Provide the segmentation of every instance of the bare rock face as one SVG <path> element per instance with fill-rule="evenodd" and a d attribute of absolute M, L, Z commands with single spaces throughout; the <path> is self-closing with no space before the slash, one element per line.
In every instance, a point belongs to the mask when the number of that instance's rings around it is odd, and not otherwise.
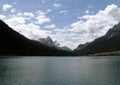
<path fill-rule="evenodd" d="M 55 40 L 54 42 L 51 37 L 47 36 L 46 38 L 40 38 L 37 40 L 41 43 L 50 47 L 54 47 L 54 48 L 66 51 L 73 51 L 71 49 L 66 46 L 60 47 L 60 44 Z"/>
<path fill-rule="evenodd" d="M 55 47 L 54 42 L 48 35 L 46 38 L 39 38 L 38 41 L 46 45 L 51 47 Z"/>
<path fill-rule="evenodd" d="M 114 37 L 115 36 L 120 35 L 120 22 L 119 24 L 114 26 L 114 27 L 109 29 L 105 36 L 105 37 L 110 38 Z"/>

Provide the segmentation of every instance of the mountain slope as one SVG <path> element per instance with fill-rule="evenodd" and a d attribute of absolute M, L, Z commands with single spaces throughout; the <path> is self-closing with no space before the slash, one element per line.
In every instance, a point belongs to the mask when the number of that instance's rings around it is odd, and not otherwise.
<path fill-rule="evenodd" d="M 48 36 L 44 38 L 39 38 L 38 41 L 41 42 L 41 43 L 46 45 L 50 47 L 53 47 L 60 50 L 69 51 L 73 51 L 71 49 L 66 46 L 60 47 L 60 44 L 56 41 L 54 41 Z"/>
<path fill-rule="evenodd" d="M 64 51 L 56 49 L 57 48 L 49 47 L 39 42 L 31 40 L 25 37 L 12 29 L 6 24 L 1 20 L 0 21 L 0 55 L 25 55 L 23 56 L 30 55 L 39 55 L 43 56 L 41 55 L 46 56 L 54 56 L 58 55 L 56 56 L 67 55 L 71 55 L 71 53 L 69 52 Z"/>
<path fill-rule="evenodd" d="M 53 40 L 48 36 L 44 38 L 39 38 L 38 41 L 41 42 L 41 43 L 51 47 L 56 47 L 56 46 Z"/>
<path fill-rule="evenodd" d="M 79 55 L 84 55 L 97 53 L 108 52 L 112 51 L 116 51 L 120 50 L 120 22 L 119 24 L 114 26 L 113 28 L 109 29 L 107 33 L 103 36 L 96 39 L 92 42 L 86 45 L 81 48 L 79 47 L 73 51 Z"/>

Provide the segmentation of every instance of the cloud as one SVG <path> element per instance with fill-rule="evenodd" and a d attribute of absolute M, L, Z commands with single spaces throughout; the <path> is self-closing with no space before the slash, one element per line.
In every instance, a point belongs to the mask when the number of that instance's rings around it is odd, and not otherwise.
<path fill-rule="evenodd" d="M 61 7 L 61 4 L 55 3 L 54 2 L 54 7 L 58 8 Z"/>
<path fill-rule="evenodd" d="M 42 3 L 45 4 L 45 0 L 42 0 Z"/>
<path fill-rule="evenodd" d="M 6 19 L 6 22 L 9 22 L 9 24 L 11 23 L 12 25 L 16 25 L 17 26 L 18 24 L 25 24 L 27 19 L 28 19 L 24 17 L 16 17 L 16 16 L 14 16 L 8 19 Z M 12 24 L 13 23 L 13 24 Z"/>
<path fill-rule="evenodd" d="M 73 49 L 79 45 L 80 43 L 84 43 L 89 42 L 93 40 L 98 37 L 102 36 L 112 27 L 120 21 L 120 9 L 117 5 L 113 4 L 112 5 L 108 5 L 104 10 L 100 10 L 95 14 L 88 14 L 78 17 L 79 20 L 75 22 L 74 22 L 69 26 L 62 29 L 56 29 L 54 30 L 56 34 L 52 35 L 51 36 L 55 39 L 59 40 L 59 41 L 62 45 L 66 45 L 71 48 Z"/>
<path fill-rule="evenodd" d="M 14 9 L 13 7 L 10 11 L 12 12 L 10 13 L 15 13 L 16 11 L 15 7 Z"/>
<path fill-rule="evenodd" d="M 52 11 L 52 9 L 47 9 L 46 11 L 47 13 Z"/>
<path fill-rule="evenodd" d="M 107 26 L 111 27 L 119 22 L 120 14 L 120 8 L 119 8 L 114 4 L 110 5 L 109 5 L 104 9 L 106 10 L 101 10 L 97 13 L 93 15 L 85 15 L 81 17 L 79 17 L 80 20 L 72 24 L 71 23 L 72 31 L 76 31 L 74 32 L 79 31 L 85 31 L 91 33 L 91 34 L 101 32 L 102 29 L 106 28 L 106 26 L 109 27 Z M 102 36 L 105 32 L 101 34 Z"/>
<path fill-rule="evenodd" d="M 10 13 L 5 13 L 5 15 L 1 14 L 0 17 L 0 19 L 4 20 L 7 24 L 15 30 L 27 37 L 31 39 L 37 40 L 38 38 L 43 37 L 48 35 L 49 36 L 61 43 L 61 46 L 65 46 L 65 45 L 73 49 L 75 48 L 81 43 L 89 42 L 95 39 L 96 38 L 101 36 L 105 34 L 109 28 L 110 28 L 114 25 L 118 23 L 120 18 L 120 9 L 117 5 L 113 4 L 112 5 L 108 5 L 104 10 L 100 10 L 95 14 L 91 14 L 88 12 L 92 12 L 86 10 L 86 14 L 82 16 L 79 16 L 77 21 L 76 21 L 65 27 L 61 28 L 56 28 L 58 27 L 54 24 L 51 24 L 52 19 L 47 16 L 47 13 L 53 11 L 51 10 L 46 10 L 45 12 L 40 10 L 37 11 L 33 13 L 34 12 L 23 12 L 20 10 L 15 9 L 15 11 L 11 11 L 14 7 L 10 8 L 7 8 L 7 10 L 9 9 L 10 11 L 7 11 Z M 42 29 L 42 27 L 47 28 L 52 28 L 52 30 L 48 31 L 48 29 Z M 65 13 L 66 11 L 67 10 L 63 10 L 58 13 Z M 46 26 L 45 23 L 50 24 Z M 60 6 L 62 5 L 58 6 L 56 7 L 62 7 Z M 6 10 L 5 12 L 7 12 Z"/>
<path fill-rule="evenodd" d="M 28 23 L 29 20 L 27 20 L 29 19 L 23 16 L 22 17 L 18 16 L 20 17 L 16 16 L 12 16 L 12 17 L 4 19 L 5 22 L 11 27 L 18 32 L 22 34 L 28 38 L 30 39 L 39 40 L 37 39 L 41 37 L 48 36 L 46 35 L 50 33 L 50 31 L 43 30 L 39 29 L 42 28 L 38 25 L 37 25 L 33 22 L 32 21 Z"/>
<path fill-rule="evenodd" d="M 102 13 L 107 15 L 115 20 L 119 21 L 120 19 L 120 9 L 117 5 L 113 4 L 112 5 L 108 5 L 108 7 L 104 10 L 106 11 L 100 11 L 100 14 L 102 14 Z"/>
<path fill-rule="evenodd" d="M 46 28 L 55 28 L 57 27 L 53 24 L 46 26 L 44 27 Z"/>
<path fill-rule="evenodd" d="M 68 30 L 70 28 L 66 27 L 64 28 L 60 28 L 54 29 L 55 34 L 54 32 L 54 34 L 49 34 L 53 39 L 58 41 L 61 45 L 62 46 L 67 46 L 71 48 L 72 49 L 76 48 L 78 44 L 80 44 L 83 39 L 81 41 L 80 38 L 81 37 L 85 36 L 83 34 L 82 36 L 79 34 L 74 33 L 76 32 L 72 32 Z"/>
<path fill-rule="evenodd" d="M 37 13 L 35 14 L 40 15 L 45 15 L 46 13 L 40 10 L 39 10 L 35 12 Z"/>
<path fill-rule="evenodd" d="M 48 32 L 40 29 L 40 26 L 33 23 L 32 22 L 27 24 L 21 23 L 23 24 L 19 23 L 15 23 L 11 22 L 8 20 L 9 21 L 5 20 L 5 22 L 7 22 L 13 29 L 22 34 L 28 38 L 30 39 L 39 40 L 37 39 L 44 36 L 48 36 L 45 34 L 48 34 Z"/>
<path fill-rule="evenodd" d="M 61 14 L 63 14 L 67 15 L 68 13 L 68 11 L 67 10 L 63 10 L 58 12 Z"/>
<path fill-rule="evenodd" d="M 0 14 L 0 19 L 5 19 L 6 17 L 7 16 L 1 15 Z"/>
<path fill-rule="evenodd" d="M 45 16 L 46 12 L 44 12 L 40 10 L 36 12 L 37 17 L 36 18 L 37 22 L 36 20 L 36 24 L 44 24 L 44 23 L 52 21 L 51 20 L 51 19 Z"/>
<path fill-rule="evenodd" d="M 87 11 L 86 9 L 85 14 L 93 14 L 95 12 L 88 10 Z"/>
<path fill-rule="evenodd" d="M 15 15 L 17 16 L 20 17 L 18 16 L 23 16 L 23 13 L 19 12 Z"/>
<path fill-rule="evenodd" d="M 20 10 L 16 9 L 14 7 L 10 8 L 6 8 L 5 10 L 11 9 L 9 10 L 11 11 L 7 11 L 9 12 L 5 11 L 6 12 L 8 13 L 5 13 L 3 16 L 1 13 L 0 18 L 1 19 L 4 21 L 11 27 L 18 32 L 22 34 L 27 37 L 27 38 L 36 40 L 41 37 L 48 36 L 46 35 L 51 33 L 51 31 L 49 31 L 41 29 L 41 27 L 39 25 L 43 24 L 50 21 L 50 17 L 49 19 L 46 15 L 47 12 L 42 12 L 44 11 L 39 10 L 33 13 L 31 12 L 23 12 Z M 9 7 L 11 6 L 13 5 L 9 5 Z M 52 25 L 51 27 L 53 27 Z"/>
<path fill-rule="evenodd" d="M 23 15 L 27 17 L 34 17 L 35 15 L 31 12 L 25 12 Z"/>
<path fill-rule="evenodd" d="M 13 6 L 8 4 L 4 4 L 2 8 L 3 11 L 7 11 L 13 7 Z"/>
<path fill-rule="evenodd" d="M 37 21 L 36 24 L 42 24 L 46 22 L 50 22 L 51 21 L 49 17 L 48 19 L 45 15 L 38 15 L 40 16 L 36 17 Z"/>

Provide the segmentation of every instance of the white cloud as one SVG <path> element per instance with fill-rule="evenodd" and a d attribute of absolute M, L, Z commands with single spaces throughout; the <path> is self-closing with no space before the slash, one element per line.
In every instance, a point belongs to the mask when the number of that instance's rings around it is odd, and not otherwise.
<path fill-rule="evenodd" d="M 3 11 L 7 11 L 13 7 L 13 6 L 8 4 L 4 4 L 2 8 Z"/>
<path fill-rule="evenodd" d="M 91 14 L 95 12 L 88 10 L 87 10 L 86 9 L 85 14 Z"/>
<path fill-rule="evenodd" d="M 44 12 L 40 10 L 35 13 L 37 14 L 36 21 L 37 19 L 36 24 L 43 24 L 44 23 L 52 21 L 51 20 L 51 19 L 45 16 L 46 12 Z"/>
<path fill-rule="evenodd" d="M 71 24 L 70 27 L 69 27 L 67 32 L 71 33 L 70 32 L 75 36 L 71 36 L 71 38 L 76 39 L 77 37 L 77 40 L 80 40 L 79 43 L 83 43 L 91 41 L 98 37 L 99 37 L 105 34 L 108 30 L 108 29 L 112 27 L 120 21 L 119 18 L 120 20 L 120 8 L 118 7 L 116 6 L 118 5 L 113 4 L 112 5 L 108 5 L 105 9 L 106 10 L 101 10 L 97 13 L 93 15 L 89 15 L 89 14 L 79 17 L 80 20 L 77 21 Z M 69 44 L 68 44 L 69 46 L 71 45 Z M 79 37 L 78 35 L 79 32 Z M 76 43 L 78 43 L 77 41 Z"/>
<path fill-rule="evenodd" d="M 65 45 L 73 49 L 77 47 L 80 43 L 83 43 L 91 41 L 100 36 L 104 35 L 107 31 L 107 30 L 120 21 L 120 8 L 114 4 L 110 5 L 109 5 L 103 10 L 98 11 L 98 13 L 94 14 L 89 14 L 90 11 L 85 10 L 87 14 L 82 16 L 79 16 L 79 20 L 70 24 L 71 25 L 63 28 L 56 28 L 57 27 L 53 24 L 48 23 L 51 25 L 46 26 L 42 25 L 46 28 L 55 28 L 50 31 L 48 31 L 45 29 L 40 28 L 42 27 L 41 25 L 47 22 L 51 22 L 51 19 L 45 15 L 52 10 L 47 10 L 44 12 L 40 10 L 34 13 L 30 12 L 24 12 L 18 11 L 16 8 L 16 12 L 12 13 L 10 10 L 10 14 L 6 16 L 1 14 L 0 17 L 0 19 L 4 20 L 9 25 L 15 30 L 19 32 L 27 37 L 31 39 L 35 39 L 36 40 L 40 37 L 47 36 L 47 35 L 51 36 L 54 40 L 56 40 L 61 43 L 62 46 L 66 46 Z M 65 13 L 65 10 L 62 11 L 58 13 Z M 14 7 L 10 9 L 12 10 Z"/>
<path fill-rule="evenodd" d="M 76 48 L 79 43 L 80 45 L 80 40 L 81 42 L 80 37 L 81 35 L 77 34 L 73 32 L 71 32 L 67 29 L 69 28 L 62 28 L 64 29 L 59 28 L 58 29 L 54 29 L 55 34 L 49 34 L 52 38 L 53 39 L 58 41 L 61 45 L 62 46 L 67 46 L 71 48 L 72 49 Z M 82 36 L 82 37 L 83 37 L 84 36 Z M 82 40 L 82 42 L 83 42 L 83 41 Z"/>
<path fill-rule="evenodd" d="M 10 13 L 15 13 L 16 11 L 15 7 L 14 9 L 13 7 L 10 11 L 12 12 Z"/>
<path fill-rule="evenodd" d="M 113 4 L 112 5 L 108 5 L 108 7 L 104 10 L 106 11 L 100 11 L 100 14 L 102 14 L 102 13 L 107 15 L 115 20 L 119 21 L 120 19 L 120 9 L 117 5 Z"/>
<path fill-rule="evenodd" d="M 93 15 L 85 15 L 81 17 L 80 16 L 80 20 L 72 24 L 71 23 L 72 31 L 83 31 L 84 30 L 90 33 L 98 33 L 102 30 L 99 29 L 103 29 L 107 27 L 106 26 L 112 27 L 113 25 L 119 22 L 120 14 L 120 7 L 119 9 L 116 5 L 112 4 L 113 5 L 109 5 L 104 9 L 106 10 L 100 10 L 97 14 Z M 101 34 L 102 36 L 105 32 Z"/>
<path fill-rule="evenodd" d="M 7 16 L 1 15 L 0 14 L 0 19 L 5 19 L 6 17 Z"/>
<path fill-rule="evenodd" d="M 19 16 L 23 16 L 23 13 L 20 12 L 15 15 Z"/>
<path fill-rule="evenodd" d="M 9 14 L 5 15 L 0 15 L 0 19 L 4 20 L 8 25 L 18 32 L 22 34 L 27 37 L 27 38 L 36 40 L 41 37 L 48 36 L 46 35 L 51 33 L 51 31 L 43 30 L 41 28 L 38 24 L 41 24 L 46 23 L 44 22 L 49 22 L 50 20 L 50 18 L 46 17 L 45 12 L 41 11 L 40 10 L 34 13 L 30 12 L 21 12 L 20 10 L 14 9 L 14 7 L 10 10 Z M 35 24 L 37 21 L 39 23 L 37 24 Z"/>
<path fill-rule="evenodd" d="M 84 25 L 85 27 L 85 23 L 82 21 L 78 21 L 73 23 L 72 22 L 71 27 L 73 29 L 69 29 L 74 32 L 84 31 L 85 30 Z"/>
<path fill-rule="evenodd" d="M 19 24 L 25 24 L 27 19 L 28 18 L 22 17 L 18 17 L 14 16 L 8 19 L 6 19 L 6 22 L 10 24 L 11 26 L 11 24 L 17 26 Z"/>
<path fill-rule="evenodd" d="M 18 32 L 22 34 L 27 37 L 27 38 L 36 40 L 41 37 L 48 36 L 46 35 L 50 33 L 50 31 L 41 30 L 39 25 L 37 25 L 33 22 L 31 22 L 27 23 L 28 18 L 24 17 L 25 16 L 20 17 L 16 16 L 12 16 L 12 17 L 4 19 L 5 22 L 11 27 Z"/>
<path fill-rule="evenodd" d="M 65 13 L 69 11 L 63 10 L 58 13 Z"/>
<path fill-rule="evenodd" d="M 108 29 L 112 27 L 120 21 L 119 18 L 120 20 L 120 8 L 118 7 L 114 4 L 110 5 L 109 5 L 103 10 L 98 11 L 98 13 L 90 15 L 89 14 L 82 16 L 79 17 L 79 20 L 73 23 L 69 26 L 63 29 L 55 29 L 56 34 L 52 35 L 51 33 L 52 38 L 58 40 L 63 46 L 65 45 L 73 49 L 79 45 L 80 43 L 84 43 L 89 42 L 93 40 L 98 37 L 103 36 L 108 30 Z"/>
<path fill-rule="evenodd" d="M 10 26 L 11 27 L 18 32 L 22 34 L 28 38 L 30 39 L 39 40 L 37 39 L 44 36 L 48 36 L 45 34 L 48 34 L 47 31 L 42 30 L 41 31 L 40 26 L 37 25 L 31 22 L 31 23 L 26 24 L 22 23 L 23 24 L 19 23 L 15 23 L 10 21 L 11 20 L 7 20 L 4 22 L 7 22 Z"/>
<path fill-rule="evenodd" d="M 45 15 L 46 13 L 40 10 L 39 10 L 34 14 L 41 15 Z"/>
<path fill-rule="evenodd" d="M 42 0 L 42 3 L 45 4 L 45 0 Z"/>
<path fill-rule="evenodd" d="M 46 13 L 51 12 L 53 10 L 51 9 L 47 9 Z"/>
<path fill-rule="evenodd" d="M 35 15 L 31 12 L 25 12 L 23 15 L 27 17 L 34 17 Z"/>
<path fill-rule="evenodd" d="M 67 15 L 68 13 L 68 11 L 67 10 L 63 10 L 58 12 L 61 14 Z"/>
<path fill-rule="evenodd" d="M 46 28 L 55 28 L 57 27 L 53 24 L 46 26 L 44 27 Z"/>
<path fill-rule="evenodd" d="M 36 17 L 37 21 L 36 24 L 42 24 L 46 22 L 50 22 L 50 18 L 48 18 L 44 15 L 38 15 L 40 16 Z"/>
<path fill-rule="evenodd" d="M 61 4 L 55 3 L 54 2 L 54 6 L 57 8 L 61 7 Z"/>

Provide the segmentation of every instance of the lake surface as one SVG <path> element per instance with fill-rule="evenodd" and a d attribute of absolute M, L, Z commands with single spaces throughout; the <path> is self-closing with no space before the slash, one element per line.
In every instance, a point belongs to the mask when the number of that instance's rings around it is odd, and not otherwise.
<path fill-rule="evenodd" d="M 49 57 L 35 57 L 9 58 L 0 59 L 0 85 L 120 85 L 120 58 L 119 56 L 117 57 L 96 57 L 98 58 L 90 57 Z"/>

